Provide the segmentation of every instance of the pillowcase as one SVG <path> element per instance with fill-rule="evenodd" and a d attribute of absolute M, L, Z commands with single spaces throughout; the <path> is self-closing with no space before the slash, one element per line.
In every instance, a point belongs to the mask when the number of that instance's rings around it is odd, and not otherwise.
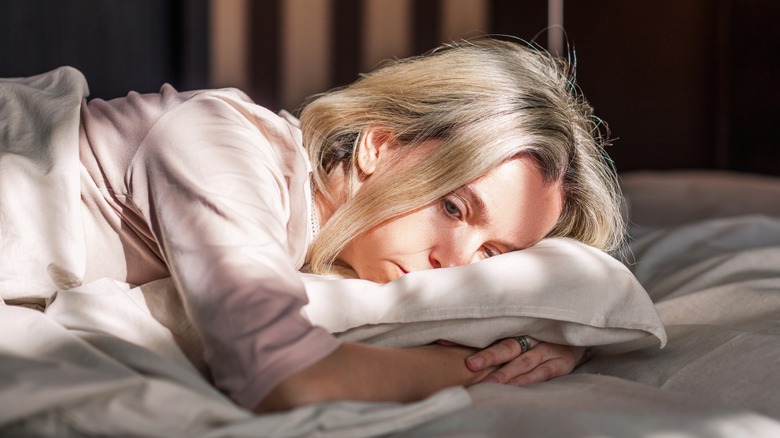
<path fill-rule="evenodd" d="M 344 341 L 364 342 L 389 347 L 407 347 L 427 344 L 441 339 L 481 349 L 506 336 L 527 335 L 542 341 L 577 346 L 594 346 L 616 344 L 651 337 L 663 347 L 666 342 L 666 334 L 656 309 L 645 290 L 625 265 L 601 251 L 568 238 L 548 238 L 525 250 L 500 255 L 470 265 L 413 272 L 384 285 L 364 280 L 303 274 L 309 302 L 301 311 L 313 324 L 321 326 Z"/>

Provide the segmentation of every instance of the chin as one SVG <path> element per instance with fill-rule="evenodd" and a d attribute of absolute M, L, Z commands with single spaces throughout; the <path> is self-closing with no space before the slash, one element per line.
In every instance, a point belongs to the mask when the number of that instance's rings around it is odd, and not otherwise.
<path fill-rule="evenodd" d="M 380 269 L 372 269 L 367 272 L 361 274 L 360 271 L 356 271 L 359 278 L 377 283 L 388 283 L 398 278 L 404 274 L 395 264 L 390 264 L 388 268 L 384 270 Z"/>
<path fill-rule="evenodd" d="M 371 281 L 377 283 L 383 283 L 381 284 L 387 283 L 395 279 L 381 273 L 373 273 L 365 276 L 361 276 L 360 278 Z"/>

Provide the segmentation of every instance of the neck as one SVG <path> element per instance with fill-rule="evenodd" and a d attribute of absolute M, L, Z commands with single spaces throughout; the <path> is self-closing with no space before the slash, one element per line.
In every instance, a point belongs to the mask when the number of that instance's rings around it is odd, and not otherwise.
<path fill-rule="evenodd" d="M 319 222 L 320 228 L 324 226 L 325 224 L 330 218 L 335 211 L 335 209 L 327 202 L 322 194 L 319 190 L 315 190 L 313 194 L 314 203 L 313 207 L 315 210 L 316 216 Z"/>
<path fill-rule="evenodd" d="M 317 188 L 313 188 L 314 205 L 316 209 L 321 227 L 325 225 L 336 211 L 345 203 L 348 198 L 347 181 L 343 166 L 339 166 L 329 173 L 327 180 L 327 187 L 324 191 Z"/>

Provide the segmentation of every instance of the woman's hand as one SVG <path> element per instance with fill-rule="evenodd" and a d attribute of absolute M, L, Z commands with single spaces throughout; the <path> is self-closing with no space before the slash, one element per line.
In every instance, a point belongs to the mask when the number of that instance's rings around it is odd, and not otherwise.
<path fill-rule="evenodd" d="M 522 354 L 520 343 L 514 338 L 506 338 L 494 344 L 467 358 L 466 365 L 472 371 L 477 372 L 490 367 L 501 366 L 482 379 L 480 383 L 502 383 L 517 386 L 522 386 L 545 381 L 564 375 L 569 374 L 582 359 L 586 351 L 585 347 L 577 347 L 541 342 L 528 338 L 531 348 Z"/>

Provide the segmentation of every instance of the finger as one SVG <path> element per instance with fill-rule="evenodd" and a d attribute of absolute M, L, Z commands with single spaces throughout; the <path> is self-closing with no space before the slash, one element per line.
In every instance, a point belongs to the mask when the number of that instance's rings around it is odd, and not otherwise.
<path fill-rule="evenodd" d="M 489 367 L 496 366 L 509 362 L 521 354 L 521 348 L 519 343 L 513 338 L 506 338 L 478 352 L 466 360 L 467 367 L 472 371 L 476 372 Z"/>
<path fill-rule="evenodd" d="M 506 383 L 521 375 L 527 374 L 544 362 L 546 357 L 541 353 L 529 351 L 509 362 L 495 371 L 487 375 L 481 382 L 484 383 Z"/>
<path fill-rule="evenodd" d="M 488 374 L 481 382 L 509 383 L 515 380 L 514 384 L 528 384 L 546 380 L 570 373 L 576 366 L 582 355 L 584 348 L 545 343 L 540 343 L 538 347 L 523 354 L 492 373 Z M 531 373 L 535 368 L 542 366 L 542 370 Z M 529 373 L 527 377 L 519 377 Z"/>
<path fill-rule="evenodd" d="M 507 381 L 507 384 L 515 386 L 524 386 L 536 383 L 544 382 L 563 375 L 569 374 L 573 368 L 568 361 L 556 358 L 542 363 L 528 372 L 517 376 Z"/>
<path fill-rule="evenodd" d="M 509 362 L 523 353 L 522 344 L 514 337 L 503 339 L 480 351 L 473 356 L 467 359 L 466 365 L 470 370 L 475 372 L 490 367 L 498 366 Z M 529 350 L 542 342 L 530 337 L 525 336 L 529 346 Z"/>
<path fill-rule="evenodd" d="M 542 342 L 536 339 L 529 336 L 525 336 L 525 337 L 529 343 L 529 350 L 540 344 L 542 344 Z"/>
<path fill-rule="evenodd" d="M 535 352 L 542 353 L 544 357 L 543 361 L 545 361 L 557 358 L 571 365 L 572 369 L 582 360 L 586 352 L 586 348 L 566 345 L 540 342 L 538 347 L 534 349 Z"/>

